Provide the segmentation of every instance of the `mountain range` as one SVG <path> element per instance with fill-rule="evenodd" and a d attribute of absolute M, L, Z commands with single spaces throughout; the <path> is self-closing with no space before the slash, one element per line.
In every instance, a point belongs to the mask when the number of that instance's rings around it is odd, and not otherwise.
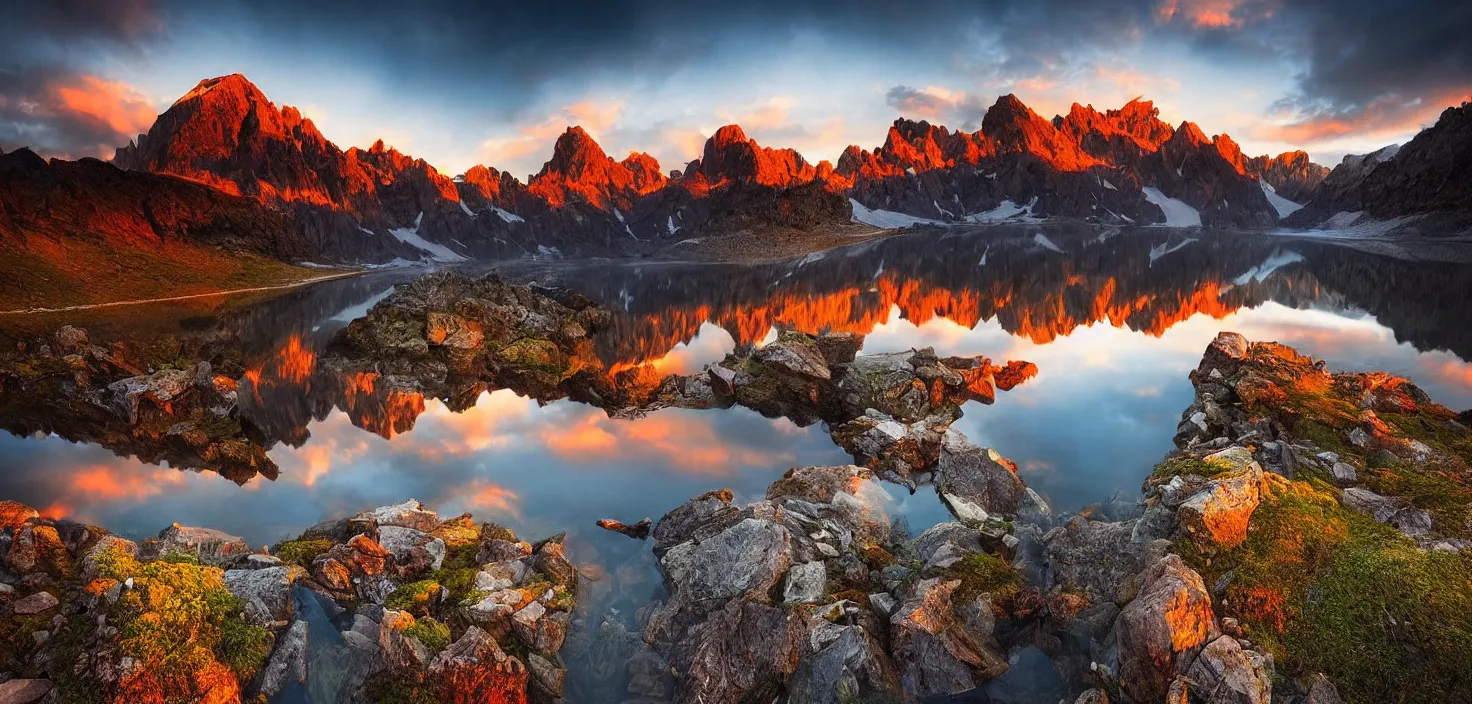
<path fill-rule="evenodd" d="M 923 121 L 897 119 L 878 148 L 848 147 L 835 162 L 811 163 L 795 150 L 763 147 L 733 124 L 720 128 L 707 140 L 700 158 L 668 172 L 650 155 L 636 152 L 616 161 L 581 127 L 569 127 L 557 140 L 549 161 L 525 183 L 489 165 L 476 166 L 453 178 L 379 141 L 367 149 L 337 147 L 294 107 L 278 106 L 239 74 L 203 80 L 160 115 L 149 131 L 117 151 L 111 162 L 45 160 L 25 149 L 0 154 L 0 236 L 8 247 L 33 248 L 37 239 L 85 238 L 142 247 L 177 240 L 221 246 L 286 261 L 381 263 L 398 259 L 452 261 L 543 255 L 618 256 L 678 253 L 680 245 L 737 233 L 814 232 L 1052 217 L 1113 225 L 1156 224 L 1246 229 L 1382 221 L 1404 226 L 1408 217 L 1436 211 L 1439 225 L 1465 227 L 1472 200 L 1466 164 L 1472 153 L 1472 117 L 1467 106 L 1448 109 L 1439 122 L 1401 149 L 1348 158 L 1332 172 L 1301 151 L 1247 158 L 1228 134 L 1209 137 L 1193 123 L 1166 124 L 1150 101 L 1134 100 L 1115 111 L 1074 104 L 1068 113 L 1046 120 L 1010 94 L 996 100 L 976 132 L 955 131 Z"/>

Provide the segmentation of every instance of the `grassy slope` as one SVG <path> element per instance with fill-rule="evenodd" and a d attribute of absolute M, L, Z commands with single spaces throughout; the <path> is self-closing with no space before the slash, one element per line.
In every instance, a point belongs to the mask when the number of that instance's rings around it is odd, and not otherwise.
<path fill-rule="evenodd" d="M 24 248 L 8 248 L 0 258 L 0 311 L 42 307 L 48 308 L 185 295 L 285 284 L 323 275 L 323 271 L 294 266 L 254 254 L 235 254 L 220 249 L 177 243 L 148 248 L 112 247 L 97 241 L 77 240 L 58 241 L 49 238 L 31 237 Z"/>

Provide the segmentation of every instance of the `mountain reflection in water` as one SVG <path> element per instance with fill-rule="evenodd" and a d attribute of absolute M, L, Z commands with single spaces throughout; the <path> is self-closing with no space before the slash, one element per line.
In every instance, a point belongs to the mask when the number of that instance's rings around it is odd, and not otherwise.
<path fill-rule="evenodd" d="M 1319 242 L 1237 234 L 1018 227 L 902 236 L 765 265 L 694 265 L 663 263 L 519 264 L 502 270 L 510 279 L 555 279 L 615 310 L 613 324 L 596 339 L 596 357 L 625 383 L 652 384 L 668 373 L 692 373 L 735 348 L 761 344 L 778 328 L 865 333 L 864 354 L 933 346 L 939 354 L 1030 360 L 1040 373 L 989 409 L 970 403 L 956 428 L 1018 462 L 1026 481 L 1065 511 L 1137 488 L 1164 451 L 1192 391 L 1186 375 L 1216 332 L 1233 329 L 1254 340 L 1277 340 L 1345 369 L 1382 369 L 1409 377 L 1452 408 L 1472 407 L 1472 299 L 1468 251 L 1444 244 L 1427 259 L 1401 249 L 1386 255 Z M 449 400 L 384 389 L 372 372 L 335 376 L 316 363 L 334 333 L 415 272 L 395 272 L 329 282 L 266 300 L 227 299 L 208 309 L 151 307 L 0 321 L 5 336 L 20 339 L 69 323 L 87 327 L 97 339 L 176 348 L 217 362 L 216 370 L 237 380 L 246 433 L 280 469 L 276 476 L 220 476 L 147 464 L 121 439 L 33 411 L 45 400 L 0 398 L 0 423 L 17 435 L 0 436 L 0 495 L 136 537 L 152 534 L 172 521 L 220 528 L 260 545 L 293 535 L 320 519 L 416 497 L 446 516 L 466 510 L 534 537 L 569 529 L 569 553 L 592 569 L 614 573 L 625 563 L 649 561 L 647 546 L 594 528 L 594 519 L 655 517 L 701 491 L 727 486 L 749 501 L 790 466 L 849 461 L 820 428 L 802 428 L 740 408 L 714 411 L 660 410 L 636 420 L 614 419 L 598 407 L 492 389 Z M 916 531 L 946 516 L 932 493 L 895 490 Z"/>

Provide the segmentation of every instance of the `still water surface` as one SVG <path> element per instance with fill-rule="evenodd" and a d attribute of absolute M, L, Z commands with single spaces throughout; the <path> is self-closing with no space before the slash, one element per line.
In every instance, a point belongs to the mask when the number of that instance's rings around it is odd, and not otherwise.
<path fill-rule="evenodd" d="M 1033 361 L 1039 375 L 988 406 L 969 404 L 956 429 L 1018 461 L 1025 481 L 1065 512 L 1118 493 L 1130 497 L 1163 454 L 1192 392 L 1187 377 L 1208 342 L 1223 329 L 1290 345 L 1342 369 L 1383 369 L 1408 377 L 1458 411 L 1472 403 L 1472 252 L 1464 245 L 1411 248 L 1371 242 L 1337 243 L 1254 235 L 1025 227 L 895 237 L 770 265 L 704 265 L 663 263 L 519 264 L 503 270 L 510 279 L 558 280 L 615 309 L 614 325 L 596 343 L 610 366 L 651 364 L 661 373 L 691 373 L 738 347 L 761 344 L 781 328 L 865 333 L 864 354 L 933 346 L 938 353 Z M 569 530 L 568 553 L 594 576 L 607 575 L 633 604 L 656 590 L 647 545 L 593 527 L 597 518 L 654 518 L 700 492 L 729 486 L 741 501 L 757 499 L 790 466 L 849 462 L 820 427 L 803 428 L 741 408 L 717 411 L 663 410 L 625 421 L 569 400 L 542 405 L 506 390 L 483 393 L 465 412 L 453 412 L 438 400 L 404 396 L 369 405 L 311 387 L 311 365 L 332 334 L 415 274 L 393 272 L 325 283 L 267 300 L 206 301 L 187 307 L 135 307 L 38 320 L 2 320 L 0 326 L 54 329 L 64 323 L 85 325 L 95 338 L 135 340 L 193 336 L 233 347 L 247 361 L 245 414 L 267 434 L 280 476 L 237 484 L 212 473 L 172 469 L 65 439 L 65 429 L 22 437 L 0 433 L 0 495 L 141 539 L 173 522 L 214 527 L 265 545 L 295 535 L 312 522 L 414 497 L 446 516 L 466 511 L 508 525 L 527 538 Z M 946 517 L 932 491 L 895 488 L 896 508 L 917 531 Z"/>

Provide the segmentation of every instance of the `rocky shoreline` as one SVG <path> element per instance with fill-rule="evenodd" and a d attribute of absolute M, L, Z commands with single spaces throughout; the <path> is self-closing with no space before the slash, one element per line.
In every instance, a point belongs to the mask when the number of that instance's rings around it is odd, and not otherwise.
<path fill-rule="evenodd" d="M 568 675 L 564 641 L 594 668 L 599 698 L 635 702 L 1016 701 L 1019 696 L 1079 702 L 1274 702 L 1447 701 L 1466 691 L 1472 627 L 1472 417 L 1450 412 L 1408 381 L 1383 373 L 1337 374 L 1286 347 L 1220 334 L 1190 377 L 1197 394 L 1176 431 L 1176 448 L 1145 479 L 1142 495 L 1059 516 L 1017 476 L 1017 465 L 950 428 L 968 400 L 987 402 L 1037 373 L 1027 362 L 937 356 L 929 350 L 859 356 L 859 335 L 784 332 L 766 346 L 736 352 L 698 374 L 658 376 L 650 367 L 609 368 L 592 355 L 590 339 L 608 313 L 575 292 L 438 273 L 406 286 L 341 332 L 314 374 L 369 381 L 365 394 L 430 394 L 459 409 L 487 388 L 509 388 L 538 399 L 570 398 L 627 417 L 657 409 L 742 406 L 804 426 L 820 422 L 857 464 L 792 468 L 755 502 L 740 506 L 726 489 L 697 496 L 651 523 L 599 522 L 602 527 L 649 541 L 662 583 L 629 621 L 578 605 L 594 582 L 565 559 L 560 536 L 527 544 L 505 529 L 463 516 L 443 520 L 414 501 L 325 522 L 260 553 L 230 535 L 174 525 L 138 547 L 99 528 L 46 518 L 16 503 L 2 505 L 0 592 L 2 701 L 127 701 L 142 688 L 166 688 L 172 701 L 238 701 L 306 686 L 319 701 L 562 701 Z M 111 399 L 139 387 L 137 418 L 177 417 L 178 409 L 242 418 L 206 364 L 179 373 L 181 405 L 159 395 L 158 374 L 106 382 Z M 51 384 L 74 409 L 101 391 L 84 376 L 93 365 L 121 363 L 74 328 L 24 359 L 61 359 L 66 369 L 41 369 L 24 384 Z M 955 518 L 912 536 L 882 482 L 933 488 Z M 165 657 L 188 632 L 188 667 Z M 1043 675 L 1018 665 L 1045 662 Z"/>

